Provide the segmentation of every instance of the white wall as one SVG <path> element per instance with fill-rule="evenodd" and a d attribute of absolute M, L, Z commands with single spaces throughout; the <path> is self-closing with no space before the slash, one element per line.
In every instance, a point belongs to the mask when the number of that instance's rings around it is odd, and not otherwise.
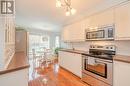
<path fill-rule="evenodd" d="M 1 27 L 1 24 L 0 26 L 0 71 L 3 67 L 4 69 L 4 48 L 5 50 L 4 44 L 4 40 L 3 42 L 4 38 L 4 34 L 5 36 L 4 31 Z"/>
<path fill-rule="evenodd" d="M 4 20 L 4 16 L 3 18 L 0 14 L 0 70 L 4 68 L 4 54 L 5 44 L 4 46 L 5 42 L 4 39 L 5 41 L 4 35 L 5 37 L 5 32 L 4 28 L 5 30 L 4 25 L 5 21 Z"/>
<path fill-rule="evenodd" d="M 117 50 L 116 49 L 117 54 L 124 55 L 129 55 L 130 57 L 130 41 L 91 41 L 87 42 L 83 42 L 77 43 L 73 43 L 73 47 L 78 50 L 82 50 L 87 51 L 89 50 L 89 46 L 92 44 L 103 45 L 115 45 Z M 61 47 L 65 48 L 72 48 L 72 43 L 66 43 L 67 44 Z"/>

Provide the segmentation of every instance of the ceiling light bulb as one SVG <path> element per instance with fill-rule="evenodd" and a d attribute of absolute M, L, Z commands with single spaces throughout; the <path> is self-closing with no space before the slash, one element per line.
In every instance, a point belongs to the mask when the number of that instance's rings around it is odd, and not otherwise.
<path fill-rule="evenodd" d="M 70 16 L 70 12 L 68 10 L 66 13 L 66 16 Z"/>
<path fill-rule="evenodd" d="M 73 16 L 76 12 L 76 10 L 72 8 L 71 11 L 71 13 Z"/>
<path fill-rule="evenodd" d="M 60 0 L 57 0 L 56 3 L 56 7 L 61 7 L 62 5 L 62 4 Z"/>

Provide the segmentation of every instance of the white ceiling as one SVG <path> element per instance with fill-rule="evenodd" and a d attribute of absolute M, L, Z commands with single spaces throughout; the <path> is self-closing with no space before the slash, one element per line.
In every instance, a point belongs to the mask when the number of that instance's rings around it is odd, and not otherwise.
<path fill-rule="evenodd" d="M 114 1 L 116 1 L 116 4 L 119 1 L 124 1 L 122 0 L 70 0 L 72 1 L 72 5 L 77 11 L 76 15 L 68 17 L 65 16 L 65 10 L 62 9 L 64 8 L 56 8 L 55 3 L 56 5 L 56 0 L 16 0 L 16 24 L 19 26 L 33 28 L 37 29 L 41 29 L 51 31 L 60 31 L 62 26 L 67 24 L 73 21 L 74 20 L 79 19 L 81 17 L 85 16 L 90 13 L 89 12 L 98 7 L 104 6 L 109 4 L 113 2 Z"/>

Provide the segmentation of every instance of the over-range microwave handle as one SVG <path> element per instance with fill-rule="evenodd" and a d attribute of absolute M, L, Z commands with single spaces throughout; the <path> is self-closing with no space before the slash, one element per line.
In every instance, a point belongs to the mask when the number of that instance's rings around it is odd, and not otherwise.
<path fill-rule="evenodd" d="M 89 58 L 94 58 L 94 61 L 96 64 L 105 63 L 105 61 L 100 60 L 95 58 L 96 57 L 91 57 Z M 88 61 L 88 57 L 87 56 L 83 58 L 83 61 Z"/>

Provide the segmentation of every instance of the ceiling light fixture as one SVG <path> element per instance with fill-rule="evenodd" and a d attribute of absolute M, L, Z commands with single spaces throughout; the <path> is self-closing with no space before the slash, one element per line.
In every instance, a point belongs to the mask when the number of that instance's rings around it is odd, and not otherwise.
<path fill-rule="evenodd" d="M 61 8 L 61 7 L 65 8 L 66 12 L 66 16 L 74 15 L 76 12 L 76 10 L 75 9 L 71 7 L 71 0 L 56 0 L 56 6 L 57 8 Z"/>

